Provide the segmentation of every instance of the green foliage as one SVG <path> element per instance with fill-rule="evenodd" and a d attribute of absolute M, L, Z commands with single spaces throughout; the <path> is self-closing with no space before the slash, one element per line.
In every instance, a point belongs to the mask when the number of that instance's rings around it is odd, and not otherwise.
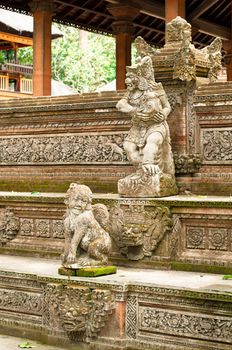
<path fill-rule="evenodd" d="M 112 38 L 92 33 L 84 33 L 84 37 L 81 41 L 81 35 L 83 35 L 78 29 L 71 27 L 59 26 L 59 29 L 64 33 L 64 37 L 53 41 L 52 46 L 52 70 L 54 79 L 63 81 L 66 84 L 76 89 L 80 92 L 87 91 L 93 91 L 98 87 L 114 79 L 115 79 L 115 40 Z"/>
<path fill-rule="evenodd" d="M 115 40 L 114 38 L 88 32 L 81 32 L 78 28 L 64 26 L 59 24 L 54 24 L 60 29 L 63 34 L 63 37 L 52 41 L 52 78 L 61 81 L 79 92 L 90 91 L 95 91 L 97 87 L 99 87 L 115 79 L 116 74 L 115 49 Z M 21 64 L 33 64 L 33 51 L 31 47 L 29 47 L 18 50 L 18 59 Z M 84 34 L 84 39 L 80 36 Z"/>
<path fill-rule="evenodd" d="M 6 60 L 6 56 L 4 51 L 0 51 L 0 62 L 1 64 L 5 63 Z"/>
<path fill-rule="evenodd" d="M 32 348 L 32 346 L 29 342 L 25 342 L 18 345 L 18 347 L 22 349 L 27 349 Z"/>
<path fill-rule="evenodd" d="M 20 64 L 32 65 L 33 63 L 33 51 L 32 47 L 24 47 L 26 48 L 19 49 L 17 55 L 18 60 Z"/>
<path fill-rule="evenodd" d="M 227 280 L 232 279 L 232 275 L 224 275 L 223 278 L 223 280 Z"/>

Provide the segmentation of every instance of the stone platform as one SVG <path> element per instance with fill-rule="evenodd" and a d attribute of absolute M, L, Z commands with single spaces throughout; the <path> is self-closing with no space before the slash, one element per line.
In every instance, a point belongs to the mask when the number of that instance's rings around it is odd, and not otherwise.
<path fill-rule="evenodd" d="M 232 280 L 222 280 L 223 275 L 187 272 L 119 268 L 117 274 L 92 278 L 70 277 L 58 275 L 59 260 L 38 258 L 1 255 L 0 260 L 0 333 L 5 334 L 18 335 L 30 339 L 38 339 L 49 344 L 63 346 L 68 349 L 75 343 L 75 349 L 95 350 L 106 349 L 148 349 L 161 350 L 165 349 L 186 350 L 230 350 L 232 345 L 231 329 L 232 325 Z"/>

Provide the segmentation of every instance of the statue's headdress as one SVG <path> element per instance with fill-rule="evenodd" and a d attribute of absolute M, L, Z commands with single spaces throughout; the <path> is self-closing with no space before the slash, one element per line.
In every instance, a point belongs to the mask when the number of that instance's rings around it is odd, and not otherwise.
<path fill-rule="evenodd" d="M 131 75 L 131 74 L 138 78 L 140 84 L 145 85 L 146 85 L 150 82 L 154 82 L 155 81 L 154 76 L 154 71 L 151 57 L 147 56 L 146 56 L 142 58 L 140 57 L 138 57 L 136 64 L 132 66 L 127 66 L 126 68 L 127 76 Z M 146 88 L 144 88 L 141 87 L 142 90 Z M 145 80 L 147 83 L 145 84 Z"/>

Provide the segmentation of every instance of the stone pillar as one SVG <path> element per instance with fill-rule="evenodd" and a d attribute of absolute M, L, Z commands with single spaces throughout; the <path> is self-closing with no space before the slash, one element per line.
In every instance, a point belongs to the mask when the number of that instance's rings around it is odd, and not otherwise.
<path fill-rule="evenodd" d="M 33 41 L 33 96 L 46 96 L 51 95 L 51 36 L 52 14 L 52 0 L 44 0 L 40 1 L 34 0 L 30 3 L 31 8 L 34 18 Z"/>
<path fill-rule="evenodd" d="M 167 24 L 169 22 L 178 16 L 185 18 L 185 11 L 186 13 L 185 6 L 185 0 L 165 0 L 165 19 Z"/>
<path fill-rule="evenodd" d="M 132 34 L 134 29 L 132 21 L 136 16 L 139 12 L 139 9 L 123 3 L 116 5 L 108 6 L 108 10 L 115 18 L 115 22 L 113 22 L 113 29 L 116 36 L 116 86 L 117 90 L 125 89 L 125 85 L 126 67 L 127 66 L 131 65 L 131 50 Z"/>

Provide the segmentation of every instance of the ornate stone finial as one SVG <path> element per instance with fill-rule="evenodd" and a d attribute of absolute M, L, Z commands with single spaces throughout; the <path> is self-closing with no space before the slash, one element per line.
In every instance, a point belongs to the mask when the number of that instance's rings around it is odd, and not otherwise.
<path fill-rule="evenodd" d="M 159 49 L 155 49 L 148 44 L 142 37 L 139 36 L 134 40 L 137 52 L 140 57 L 150 56 L 152 58 L 153 55 L 160 52 L 160 50 Z"/>
<path fill-rule="evenodd" d="M 210 82 L 214 82 L 217 80 L 217 76 L 220 71 L 221 71 L 222 67 L 221 61 L 222 59 L 221 48 L 222 50 L 222 40 L 218 37 L 214 39 L 214 40 L 210 45 L 201 50 L 207 57 L 210 62 L 209 78 Z"/>
<path fill-rule="evenodd" d="M 166 41 L 167 43 L 174 42 L 183 42 L 183 40 L 191 42 L 191 26 L 186 20 L 179 16 L 178 16 L 170 22 L 166 24 L 166 30 L 167 34 Z"/>
<path fill-rule="evenodd" d="M 127 67 L 126 81 L 127 89 L 127 95 L 117 103 L 117 107 L 119 111 L 129 114 L 132 118 L 132 126 L 124 143 L 124 148 L 130 161 L 138 167 L 137 172 L 119 181 L 118 186 L 118 191 L 122 196 L 143 197 L 155 197 L 172 195 L 177 193 L 174 174 L 174 164 L 171 149 L 168 125 L 166 119 L 171 110 L 166 94 L 161 83 L 156 83 L 154 77 L 154 72 L 151 58 L 148 56 L 138 59 L 137 63 L 133 66 Z"/>
<path fill-rule="evenodd" d="M 139 56 L 143 57 L 147 56 L 151 57 L 155 71 L 157 77 L 161 71 L 163 76 L 164 71 L 167 70 L 167 74 L 173 73 L 173 79 L 178 79 L 184 81 L 194 81 L 198 76 L 206 78 L 209 78 L 210 82 L 214 82 L 217 78 L 217 74 L 221 69 L 221 50 L 222 42 L 220 38 L 216 38 L 210 45 L 200 50 L 195 48 L 195 47 L 192 43 L 192 27 L 186 20 L 178 16 L 166 25 L 167 33 L 165 47 L 158 50 L 153 48 L 140 37 L 138 37 L 135 41 L 136 46 Z"/>
<path fill-rule="evenodd" d="M 99 266 L 106 265 L 108 261 L 108 256 L 111 249 L 111 238 L 105 229 L 107 226 L 109 214 L 107 208 L 102 204 L 97 204 L 92 207 L 92 192 L 88 186 L 72 183 L 67 192 L 65 203 L 67 205 L 67 209 L 64 221 L 65 239 L 65 248 L 63 256 L 63 266 L 68 267 L 76 263 L 76 267 L 93 266 Z"/>

